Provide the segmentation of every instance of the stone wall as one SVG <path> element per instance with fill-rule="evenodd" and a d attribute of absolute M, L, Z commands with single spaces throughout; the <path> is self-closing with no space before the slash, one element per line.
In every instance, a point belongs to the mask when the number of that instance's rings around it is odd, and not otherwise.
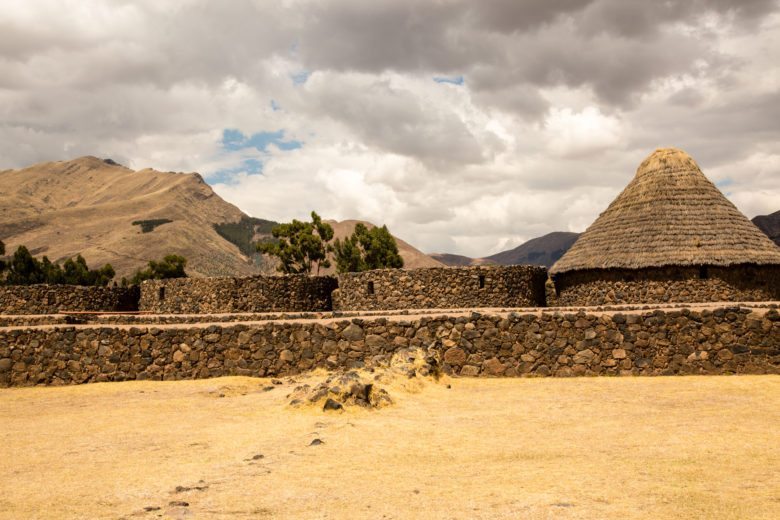
<path fill-rule="evenodd" d="M 589 306 L 632 303 L 652 304 L 656 303 L 733 302 L 771 301 L 780 300 L 780 266 L 762 266 L 740 265 L 729 267 L 676 267 L 635 270 L 599 270 L 564 273 L 555 276 L 556 295 L 548 295 L 548 304 L 552 306 Z"/>
<path fill-rule="evenodd" d="M 339 289 L 333 294 L 334 310 L 386 310 L 431 308 L 532 307 L 545 306 L 545 292 L 546 268 L 526 265 L 521 266 L 488 266 L 456 268 L 428 268 L 409 270 L 398 270 L 390 269 L 338 275 Z"/>
<path fill-rule="evenodd" d="M 67 285 L 42 285 L 0 286 L 0 314 L 53 314 L 70 311 L 98 311 L 109 312 L 138 310 L 139 291 L 137 287 L 91 287 Z"/>
<path fill-rule="evenodd" d="M 288 275 L 286 276 L 259 276 L 239 278 L 187 278 L 164 280 L 149 280 L 141 284 L 140 310 L 158 313 L 193 313 L 278 312 L 309 312 L 326 311 L 332 309 L 331 294 L 338 284 L 335 277 L 312 277 L 304 275 Z"/>
<path fill-rule="evenodd" d="M 658 310 L 641 314 L 566 314 L 546 312 L 423 318 L 411 321 L 382 318 L 333 321 L 309 320 L 228 325 L 137 327 L 59 326 L 48 328 L 0 329 L 0 385 L 67 384 L 144 379 L 188 379 L 230 375 L 277 376 L 294 374 L 317 367 L 350 368 L 364 366 L 406 347 L 422 347 L 438 358 L 445 372 L 467 376 L 671 375 L 675 374 L 780 373 L 780 315 L 773 309 L 765 312 L 736 307 L 695 312 L 687 309 L 666 312 Z"/>

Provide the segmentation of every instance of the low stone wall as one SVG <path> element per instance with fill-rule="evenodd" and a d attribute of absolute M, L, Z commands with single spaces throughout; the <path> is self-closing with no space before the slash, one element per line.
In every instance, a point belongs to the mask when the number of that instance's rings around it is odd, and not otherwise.
<path fill-rule="evenodd" d="M 324 322 L 316 320 L 204 326 L 134 327 L 59 326 L 48 328 L 0 329 L 0 385 L 48 385 L 143 379 L 187 379 L 230 375 L 277 376 L 294 374 L 313 368 L 353 368 L 387 358 L 400 349 L 420 346 L 439 359 L 445 372 L 467 376 L 671 375 L 675 374 L 780 373 L 780 315 L 776 310 L 758 311 L 736 307 L 696 312 L 689 310 L 647 312 L 643 314 L 582 314 L 538 313 L 495 315 L 443 316 L 406 321 L 386 318 L 358 319 Z"/>
<path fill-rule="evenodd" d="M 338 284 L 335 277 L 312 277 L 304 275 L 288 275 L 286 276 L 259 276 L 239 278 L 185 278 L 165 280 L 149 280 L 141 284 L 140 310 L 153 312 L 178 314 L 184 313 L 287 312 L 314 312 L 332 310 L 331 294 Z"/>
<path fill-rule="evenodd" d="M 90 311 L 116 312 L 121 311 L 138 311 L 139 291 L 137 287 L 92 287 L 68 285 L 41 285 L 0 286 L 0 314 L 55 314 L 59 312 Z"/>
<path fill-rule="evenodd" d="M 533 307 L 545 305 L 545 282 L 547 277 L 546 268 L 524 265 L 520 266 L 494 266 L 454 268 L 426 268 L 410 270 L 398 270 L 392 269 L 342 274 L 338 275 L 339 289 L 333 294 L 334 310 L 387 310 L 432 308 Z"/>
<path fill-rule="evenodd" d="M 600 270 L 563 273 L 555 277 L 555 293 L 548 294 L 548 304 L 562 306 L 587 306 L 640 303 L 648 304 L 678 302 L 683 303 L 708 302 L 738 302 L 771 301 L 780 299 L 780 266 L 758 266 L 740 265 L 729 267 L 676 267 L 638 270 Z"/>

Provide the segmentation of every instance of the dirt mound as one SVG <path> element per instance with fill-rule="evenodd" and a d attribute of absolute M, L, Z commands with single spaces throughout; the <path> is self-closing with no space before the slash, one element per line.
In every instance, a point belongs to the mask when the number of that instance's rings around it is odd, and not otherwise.
<path fill-rule="evenodd" d="M 289 405 L 295 407 L 320 407 L 325 411 L 333 411 L 342 410 L 346 407 L 381 408 L 394 404 L 388 389 L 395 391 L 419 392 L 429 381 L 439 382 L 442 376 L 438 354 L 435 350 L 411 349 L 401 349 L 388 358 L 375 358 L 370 366 L 359 370 L 352 370 L 328 374 L 320 383 L 298 385 L 289 396 Z"/>

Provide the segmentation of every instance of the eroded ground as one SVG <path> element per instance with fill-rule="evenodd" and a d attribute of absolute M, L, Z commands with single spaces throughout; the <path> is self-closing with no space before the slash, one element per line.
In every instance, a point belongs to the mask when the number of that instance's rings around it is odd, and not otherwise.
<path fill-rule="evenodd" d="M 387 388 L 396 404 L 379 410 L 356 409 L 327 413 L 313 407 L 293 408 L 286 403 L 295 384 L 273 385 L 269 379 L 232 378 L 171 382 L 123 382 L 52 388 L 0 389 L 0 518 L 684 518 L 780 519 L 780 376 L 698 377 L 537 379 L 447 379 L 440 382 L 401 380 Z"/>

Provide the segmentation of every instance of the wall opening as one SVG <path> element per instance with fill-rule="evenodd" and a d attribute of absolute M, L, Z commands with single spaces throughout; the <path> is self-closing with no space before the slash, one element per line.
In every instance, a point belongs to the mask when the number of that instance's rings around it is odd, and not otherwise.
<path fill-rule="evenodd" d="M 702 279 L 707 279 L 709 276 L 708 269 L 709 268 L 705 265 L 699 267 L 699 278 Z"/>
<path fill-rule="evenodd" d="M 482 289 L 485 287 L 485 275 L 479 275 L 478 279 L 479 281 L 479 288 Z"/>
<path fill-rule="evenodd" d="M 50 307 L 51 306 L 55 305 L 56 301 L 56 295 L 52 292 L 51 292 L 47 294 L 47 303 Z"/>
<path fill-rule="evenodd" d="M 158 291 L 158 299 L 159 301 L 163 301 L 165 298 L 165 287 L 160 287 Z"/>
<path fill-rule="evenodd" d="M 367 290 L 368 294 L 372 295 L 375 293 L 374 282 L 372 281 L 368 281 L 367 284 Z"/>

